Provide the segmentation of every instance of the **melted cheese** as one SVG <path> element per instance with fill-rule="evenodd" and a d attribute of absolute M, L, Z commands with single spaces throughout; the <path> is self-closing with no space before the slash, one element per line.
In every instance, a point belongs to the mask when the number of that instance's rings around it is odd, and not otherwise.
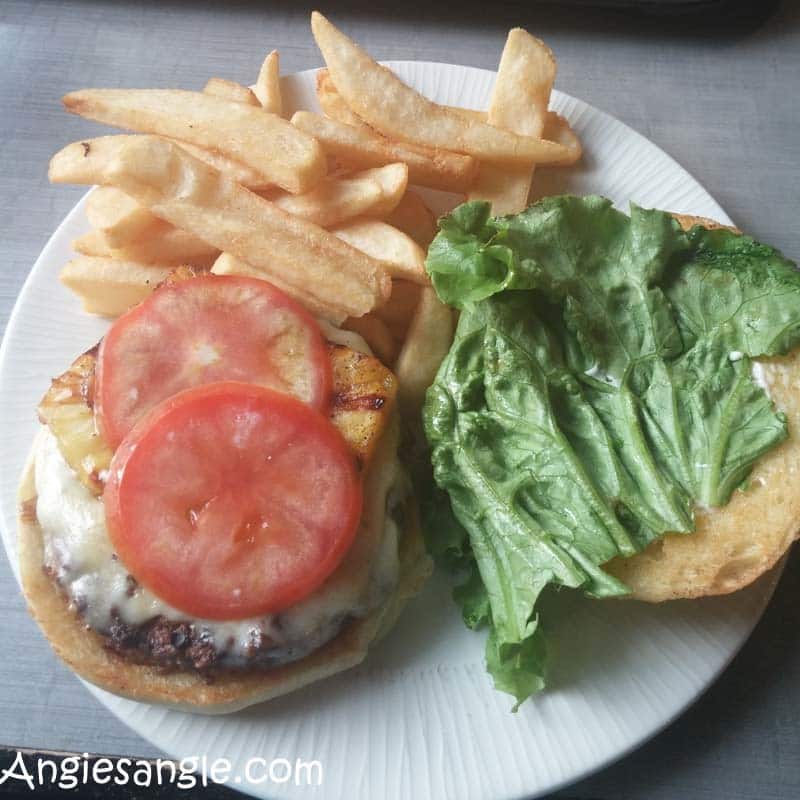
<path fill-rule="evenodd" d="M 373 352 L 361 335 L 353 331 L 346 330 L 336 327 L 326 320 L 318 319 L 317 321 L 325 339 L 332 343 L 348 347 L 352 350 L 371 356 Z"/>
<path fill-rule="evenodd" d="M 301 658 L 334 637 L 347 617 L 363 615 L 382 604 L 395 587 L 399 577 L 397 526 L 386 508 L 408 489 L 396 455 L 396 430 L 388 430 L 367 474 L 364 487 L 365 506 L 357 538 L 360 559 L 369 559 L 367 575 L 346 569 L 346 561 L 320 589 L 297 605 L 277 615 L 231 621 L 193 619 L 162 601 L 146 588 L 136 585 L 114 551 L 106 529 L 103 501 L 91 494 L 64 460 L 54 436 L 46 430 L 40 438 L 35 463 L 38 519 L 43 533 L 44 566 L 51 571 L 74 604 L 80 608 L 88 625 L 103 634 L 109 631 L 114 614 L 125 623 L 136 627 L 160 615 L 168 620 L 187 621 L 219 650 L 222 664 L 243 665 L 253 645 L 267 636 L 274 644 L 269 651 L 270 661 L 277 664 Z"/>

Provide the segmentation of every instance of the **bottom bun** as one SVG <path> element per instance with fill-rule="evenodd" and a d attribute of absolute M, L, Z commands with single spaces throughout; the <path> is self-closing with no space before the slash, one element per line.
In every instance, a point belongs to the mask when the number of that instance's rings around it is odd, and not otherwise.
<path fill-rule="evenodd" d="M 106 648 L 104 636 L 87 627 L 80 616 L 71 608 L 59 587 L 43 570 L 43 534 L 35 516 L 34 445 L 23 475 L 18 494 L 18 553 L 23 589 L 30 611 L 59 657 L 82 678 L 112 693 L 135 700 L 168 705 L 180 710 L 211 714 L 228 713 L 293 691 L 356 665 L 364 659 L 371 644 L 392 626 L 406 601 L 417 592 L 430 572 L 430 562 L 423 544 L 415 503 L 409 502 L 405 529 L 400 536 L 400 579 L 396 590 L 379 609 L 346 625 L 336 637 L 303 659 L 268 670 L 228 670 L 215 673 L 212 683 L 196 672 L 166 670 L 156 666 L 133 663 Z"/>

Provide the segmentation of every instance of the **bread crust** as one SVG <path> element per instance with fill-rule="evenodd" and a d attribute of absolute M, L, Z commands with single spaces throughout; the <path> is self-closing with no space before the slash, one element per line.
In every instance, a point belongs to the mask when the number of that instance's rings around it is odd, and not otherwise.
<path fill-rule="evenodd" d="M 57 584 L 43 570 L 43 534 L 34 513 L 36 494 L 34 475 L 35 443 L 27 461 L 18 492 L 18 553 L 23 589 L 30 611 L 59 657 L 82 678 L 112 693 L 139 701 L 163 704 L 182 710 L 211 714 L 228 713 L 288 693 L 360 663 L 366 655 L 369 645 L 394 623 L 406 600 L 417 592 L 431 571 L 430 560 L 425 552 L 414 502 L 409 503 L 405 529 L 400 537 L 400 580 L 395 592 L 379 609 L 346 625 L 336 637 L 304 658 L 269 670 L 228 670 L 217 673 L 211 683 L 193 671 L 167 671 L 152 665 L 133 663 L 106 648 L 103 636 L 88 628 L 69 604 Z"/>
<path fill-rule="evenodd" d="M 730 225 L 725 225 L 709 218 L 684 214 L 673 213 L 672 215 L 686 232 L 696 225 L 700 225 L 709 230 L 714 230 L 721 229 L 728 230 L 734 233 L 741 234 L 740 230 L 734 226 Z"/>

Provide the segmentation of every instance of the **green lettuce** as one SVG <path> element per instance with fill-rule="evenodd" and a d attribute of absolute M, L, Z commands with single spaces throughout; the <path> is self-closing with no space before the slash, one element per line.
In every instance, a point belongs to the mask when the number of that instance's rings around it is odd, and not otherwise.
<path fill-rule="evenodd" d="M 490 626 L 485 660 L 497 687 L 514 695 L 519 703 L 545 685 L 545 641 L 535 604 L 547 585 L 578 589 L 592 597 L 623 596 L 628 588 L 601 568 L 612 557 L 633 555 L 667 532 L 692 533 L 695 505 L 722 506 L 745 480 L 757 459 L 787 437 L 786 421 L 752 377 L 751 358 L 785 353 L 800 344 L 800 273 L 775 250 L 740 235 L 697 227 L 686 233 L 668 213 L 631 206 L 630 217 L 614 209 L 608 199 L 565 197 L 548 198 L 517 215 L 491 219 L 487 202 L 465 203 L 444 219 L 428 253 L 427 268 L 440 299 L 462 310 L 454 341 L 428 393 L 423 415 L 437 485 L 448 495 L 428 502 L 427 536 L 433 554 L 468 576 L 455 593 L 469 627 Z"/>

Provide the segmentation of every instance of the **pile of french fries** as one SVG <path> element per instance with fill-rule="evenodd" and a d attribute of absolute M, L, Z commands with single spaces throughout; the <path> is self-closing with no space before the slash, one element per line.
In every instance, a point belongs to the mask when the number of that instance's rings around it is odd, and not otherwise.
<path fill-rule="evenodd" d="M 60 279 L 80 297 L 87 312 L 113 317 L 136 305 L 178 267 L 224 275 L 245 275 L 270 281 L 325 321 L 358 332 L 378 356 L 398 373 L 401 406 L 416 410 L 450 344 L 454 322 L 452 312 L 437 299 L 424 268 L 426 251 L 437 231 L 435 217 L 423 198 L 430 190 L 447 193 L 451 207 L 467 198 L 491 200 L 495 214 L 516 213 L 527 205 L 535 164 L 569 165 L 581 157 L 581 144 L 565 120 L 547 109 L 557 65 L 547 46 L 521 29 L 509 31 L 488 113 L 433 104 L 378 63 L 316 11 L 311 18 L 312 31 L 327 66 L 317 74 L 317 94 L 322 113 L 298 111 L 288 120 L 283 115 L 278 52 L 268 53 L 252 88 L 212 77 L 201 92 L 157 89 L 87 89 L 65 95 L 65 110 L 132 133 L 74 142 L 52 157 L 49 174 L 51 181 L 98 185 L 86 201 L 91 231 L 72 242 L 77 256 L 64 267 Z"/>

